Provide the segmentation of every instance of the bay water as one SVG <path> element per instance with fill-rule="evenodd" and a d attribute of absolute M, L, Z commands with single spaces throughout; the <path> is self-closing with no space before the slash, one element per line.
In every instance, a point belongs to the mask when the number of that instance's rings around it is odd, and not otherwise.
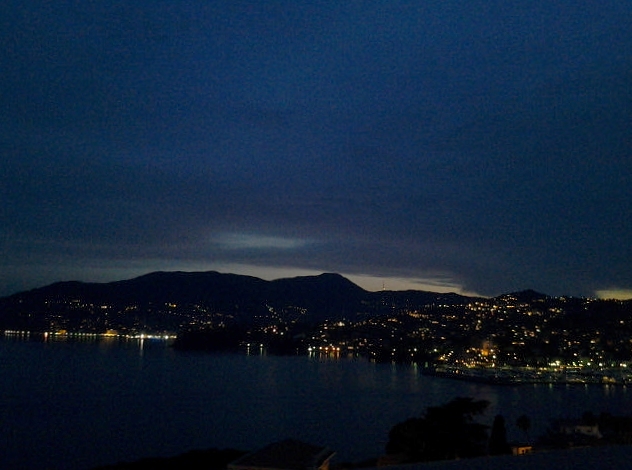
<path fill-rule="evenodd" d="M 480 421 L 490 425 L 498 412 L 505 417 L 509 439 L 520 440 L 527 438 L 515 426 L 516 418 L 524 413 L 532 419 L 531 438 L 543 433 L 553 418 L 581 416 L 584 411 L 632 414 L 632 391 L 628 387 L 592 385 L 535 385 L 499 386 L 423 376 L 418 365 L 383 364 L 355 358 L 269 356 L 264 354 L 216 354 L 174 351 L 165 341 L 109 339 L 34 341 L 6 337 L 0 341 L 0 469 L 84 469 L 147 457 L 172 456 L 194 449 L 219 448 L 253 449 L 290 437 L 336 450 L 335 462 L 358 461 L 382 455 L 391 426 L 403 420 L 421 415 L 428 406 L 440 405 L 460 395 L 490 401 L 490 407 Z"/>

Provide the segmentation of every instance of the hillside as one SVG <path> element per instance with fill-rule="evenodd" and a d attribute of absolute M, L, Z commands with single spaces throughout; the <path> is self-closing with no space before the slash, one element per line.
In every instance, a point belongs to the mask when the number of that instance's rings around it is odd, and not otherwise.
<path fill-rule="evenodd" d="M 271 318 L 282 318 L 293 322 L 312 323 L 355 317 L 359 315 L 378 315 L 406 305 L 414 307 L 436 303 L 464 304 L 469 298 L 453 294 L 441 294 L 419 291 L 385 291 L 374 293 L 366 291 L 339 274 L 326 273 L 315 276 L 305 276 L 268 281 L 249 276 L 212 272 L 155 272 L 131 279 L 106 283 L 62 282 L 0 298 L 0 328 L 36 331 L 64 330 L 101 332 L 107 329 L 176 331 L 189 325 L 225 322 L 247 325 L 266 322 Z"/>

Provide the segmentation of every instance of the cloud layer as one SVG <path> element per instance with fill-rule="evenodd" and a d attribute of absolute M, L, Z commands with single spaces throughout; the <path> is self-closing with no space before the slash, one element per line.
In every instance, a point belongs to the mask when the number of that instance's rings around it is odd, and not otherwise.
<path fill-rule="evenodd" d="M 392 287 L 426 285 L 490 295 L 531 287 L 552 294 L 590 295 L 632 288 L 632 210 L 632 6 L 624 2 L 535 1 L 527 3 L 480 0 L 466 3 L 453 1 L 273 2 L 133 2 L 9 2 L 1 8 L 3 47 L 1 54 L 0 173 L 0 295 L 62 279 L 108 280 L 158 269 L 209 269 L 231 267 L 261 275 L 333 271 L 363 279 L 388 279 Z"/>

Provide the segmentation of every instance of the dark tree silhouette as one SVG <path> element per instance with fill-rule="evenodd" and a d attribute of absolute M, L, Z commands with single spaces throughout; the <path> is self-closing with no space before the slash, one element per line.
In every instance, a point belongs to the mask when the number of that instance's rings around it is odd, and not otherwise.
<path fill-rule="evenodd" d="M 475 417 L 485 412 L 489 405 L 489 401 L 459 397 L 441 406 L 427 408 L 425 415 L 419 418 L 412 418 L 397 424 L 391 429 L 386 449 L 387 454 L 402 454 L 408 462 L 412 462 L 461 458 L 478 456 L 486 454 L 487 438 L 487 426 L 475 422 Z"/>
<path fill-rule="evenodd" d="M 489 443 L 489 455 L 499 455 L 511 453 L 511 449 L 507 441 L 506 435 L 505 420 L 502 415 L 496 415 L 492 427 Z"/>
<path fill-rule="evenodd" d="M 528 442 L 530 440 L 529 437 L 529 430 L 531 426 L 531 422 L 528 416 L 524 415 L 519 416 L 516 421 L 516 426 L 525 433 Z"/>

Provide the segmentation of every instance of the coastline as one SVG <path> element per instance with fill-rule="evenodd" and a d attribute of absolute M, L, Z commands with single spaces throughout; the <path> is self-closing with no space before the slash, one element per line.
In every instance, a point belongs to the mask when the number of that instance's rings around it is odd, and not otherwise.
<path fill-rule="evenodd" d="M 471 367 L 456 365 L 437 365 L 423 368 L 422 374 L 436 377 L 498 385 L 548 384 L 563 385 L 617 385 L 621 386 L 632 385 L 632 373 L 625 368 L 609 369 L 594 369 L 572 368 L 567 367 L 559 368 L 513 367 L 493 367 L 485 366 Z"/>

